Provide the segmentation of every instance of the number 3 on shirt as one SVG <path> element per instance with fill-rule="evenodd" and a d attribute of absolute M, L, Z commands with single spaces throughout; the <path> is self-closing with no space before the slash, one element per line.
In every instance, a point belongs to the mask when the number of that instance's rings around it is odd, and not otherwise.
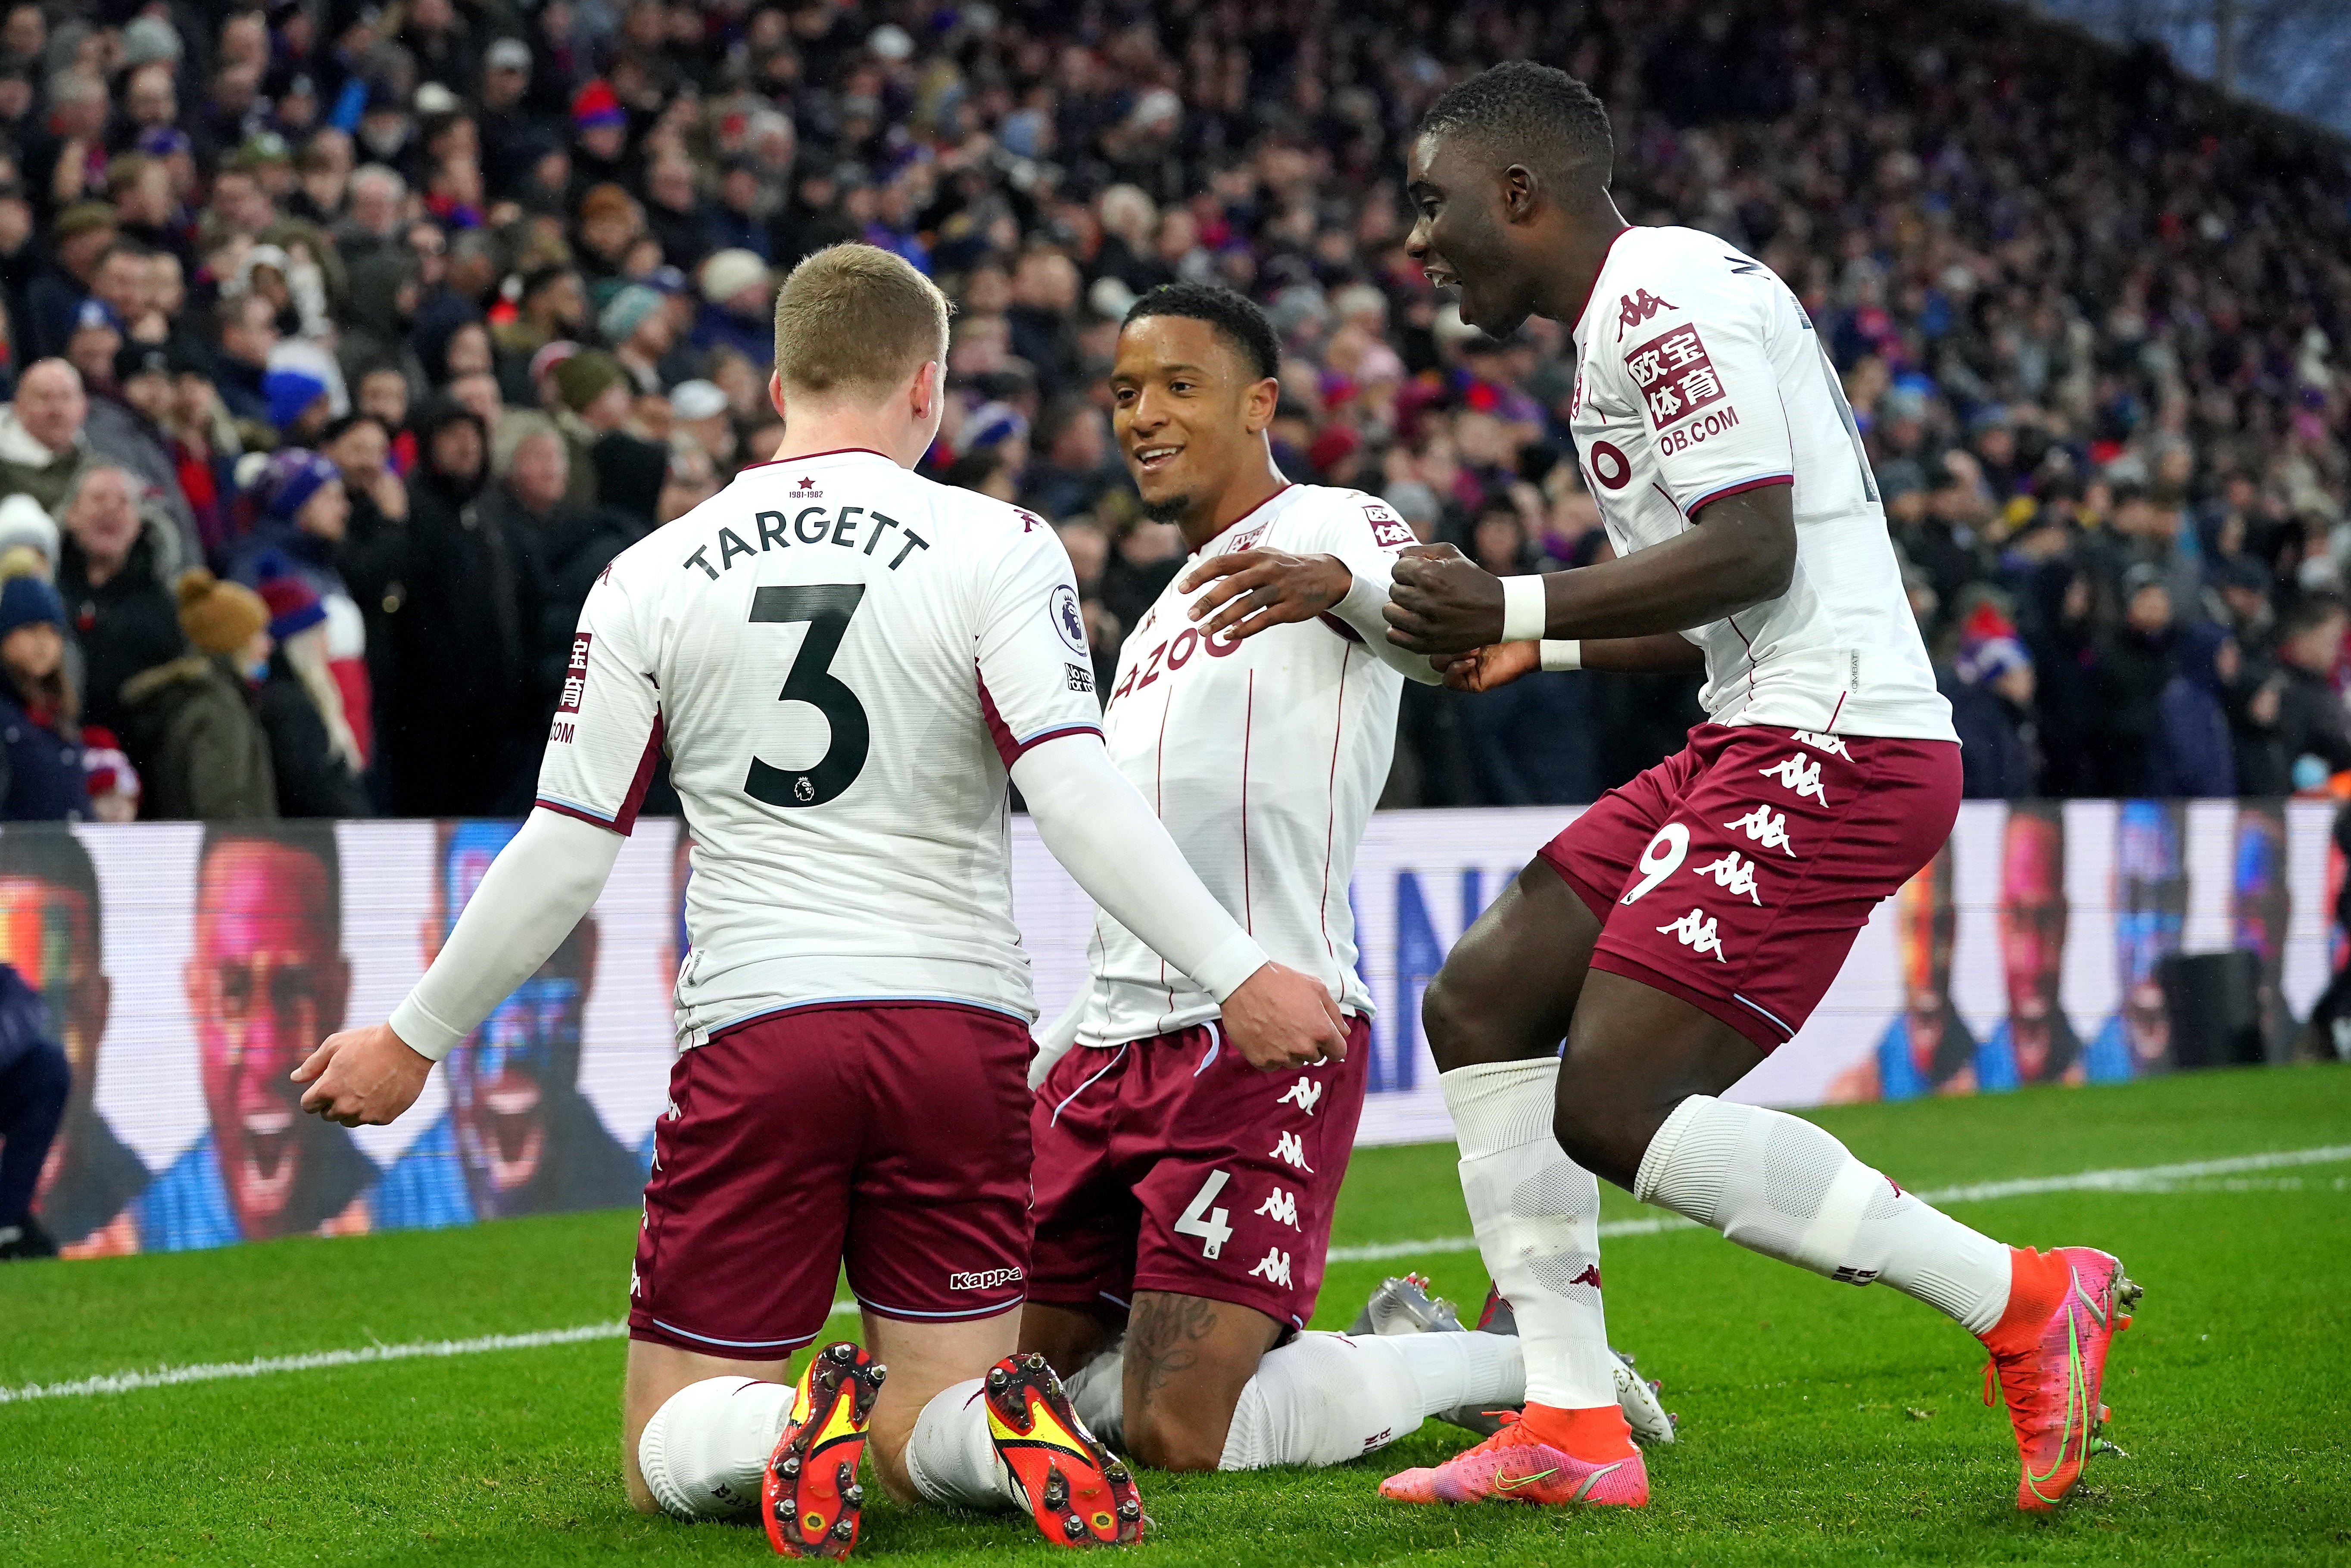
<path fill-rule="evenodd" d="M 837 798 L 856 780 L 869 754 L 870 723 L 858 696 L 829 670 L 866 589 L 862 584 L 761 587 L 756 590 L 748 618 L 751 622 L 809 623 L 807 635 L 778 694 L 778 701 L 808 702 L 823 713 L 831 732 L 826 752 L 812 764 L 802 770 L 779 769 L 753 755 L 743 788 L 751 797 L 776 807 L 797 808 L 819 805 Z"/>

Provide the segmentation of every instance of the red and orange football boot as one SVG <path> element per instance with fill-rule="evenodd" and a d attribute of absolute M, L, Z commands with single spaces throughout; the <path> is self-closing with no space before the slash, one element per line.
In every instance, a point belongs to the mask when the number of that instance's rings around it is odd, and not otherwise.
<path fill-rule="evenodd" d="M 763 1478 L 761 1514 L 771 1547 L 786 1557 L 846 1559 L 855 1543 L 864 1492 L 856 1479 L 871 1413 L 887 1370 L 853 1343 L 838 1342 L 819 1349 L 798 1381 L 787 1418 Z"/>
<path fill-rule="evenodd" d="M 2032 1511 L 2051 1510 L 2075 1484 L 2086 1458 L 2097 1451 L 2121 1452 L 2099 1434 L 2110 1413 L 2101 1402 L 2103 1371 L 2112 1336 L 2126 1326 L 2143 1289 L 2126 1278 L 2117 1259 L 2094 1249 L 2072 1246 L 2043 1252 L 2013 1248 L 2011 1299 L 2000 1323 L 1981 1338 L 1992 1356 L 1986 1371 L 1984 1402 L 1991 1404 L 1995 1378 L 2007 1404 L 2022 1461 L 2017 1507 Z"/>
<path fill-rule="evenodd" d="M 1131 1545 L 1141 1539 L 1146 1521 L 1130 1469 L 1096 1440 L 1077 1415 L 1061 1385 L 1041 1354 L 1008 1355 L 991 1367 L 983 1380 L 989 1431 L 1001 1463 L 1020 1491 L 1040 1534 L 1059 1546 Z"/>
<path fill-rule="evenodd" d="M 1600 1506 L 1643 1507 L 1649 1499 L 1644 1458 L 1627 1438 L 1618 1437 L 1604 1446 L 1623 1449 L 1621 1456 L 1590 1459 L 1579 1458 L 1537 1437 L 1517 1412 L 1500 1412 L 1501 1428 L 1480 1443 L 1437 1466 L 1405 1470 L 1381 1483 L 1381 1495 L 1395 1501 L 1420 1503 L 1462 1503 L 1491 1500 L 1543 1504 L 1579 1503 Z M 1620 1413 L 1611 1406 L 1604 1416 L 1614 1418 L 1614 1432 L 1625 1429 Z M 1602 1418 L 1601 1411 L 1578 1412 L 1573 1416 Z"/>

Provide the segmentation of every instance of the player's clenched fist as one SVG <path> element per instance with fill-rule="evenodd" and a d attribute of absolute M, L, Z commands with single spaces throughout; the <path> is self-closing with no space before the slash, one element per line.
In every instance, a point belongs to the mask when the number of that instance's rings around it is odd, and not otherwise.
<path fill-rule="evenodd" d="M 1346 1052 L 1346 1026 L 1343 1016 L 1321 980 L 1270 961 L 1222 1001 L 1222 1025 L 1245 1060 L 1259 1070 L 1272 1072 L 1343 1059 Z"/>
<path fill-rule="evenodd" d="M 1390 601 L 1383 613 L 1390 627 L 1389 639 L 1415 652 L 1435 655 L 1454 654 L 1503 640 L 1504 595 L 1501 581 L 1450 545 L 1417 545 L 1403 551 L 1394 568 Z"/>
<path fill-rule="evenodd" d="M 294 1082 L 310 1085 L 300 1100 L 302 1109 L 347 1127 L 388 1124 L 409 1108 L 419 1096 L 433 1063 L 402 1042 L 388 1024 L 378 1024 L 331 1035 L 290 1075 Z"/>

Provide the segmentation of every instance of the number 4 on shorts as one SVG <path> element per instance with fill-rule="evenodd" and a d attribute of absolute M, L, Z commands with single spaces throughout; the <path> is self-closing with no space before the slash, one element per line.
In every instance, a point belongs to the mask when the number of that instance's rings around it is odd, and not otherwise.
<path fill-rule="evenodd" d="M 1176 1234 L 1200 1237 L 1206 1259 L 1217 1260 L 1224 1243 L 1234 1232 L 1228 1222 L 1229 1210 L 1221 1207 L 1208 1208 L 1229 1180 L 1229 1174 L 1221 1170 L 1212 1171 L 1172 1228 Z"/>

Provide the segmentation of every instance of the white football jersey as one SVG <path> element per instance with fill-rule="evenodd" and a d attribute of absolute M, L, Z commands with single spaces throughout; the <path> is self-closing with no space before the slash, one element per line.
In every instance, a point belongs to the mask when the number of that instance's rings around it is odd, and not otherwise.
<path fill-rule="evenodd" d="M 1402 676 L 1373 654 L 1354 629 L 1330 615 L 1242 639 L 1204 639 L 1188 618 L 1180 572 L 1124 641 L 1103 722 L 1109 754 L 1153 807 L 1202 883 L 1275 961 L 1320 978 L 1346 1010 L 1370 1015 L 1374 1003 L 1359 974 L 1349 889 L 1356 849 L 1389 770 Z M 1395 552 L 1415 542 L 1409 527 L 1379 499 L 1351 490 L 1290 484 L 1186 561 L 1261 545 L 1296 555 L 1332 554 L 1384 587 Z M 1098 911 L 1089 952 L 1090 987 L 1076 1034 L 1081 1044 L 1100 1046 L 1177 1031 L 1217 1015 L 1219 1004 L 1108 915 Z"/>
<path fill-rule="evenodd" d="M 1906 597 L 1875 480 L 1836 373 L 1799 300 L 1772 272 L 1711 234 L 1682 227 L 1630 227 L 1616 236 L 1573 332 L 1579 358 L 1571 421 L 1583 475 L 1620 556 L 1667 542 L 1688 527 L 1700 506 L 1745 490 L 1791 482 L 1799 554 L 1790 588 L 1782 597 L 1682 634 L 1704 651 L 1708 677 L 1700 701 L 1713 721 L 1862 735 L 1956 740 Z"/>
<path fill-rule="evenodd" d="M 874 452 L 851 451 L 750 466 L 717 495 L 617 556 L 588 597 L 540 777 L 538 805 L 629 832 L 661 749 L 665 749 L 694 843 L 685 920 L 691 947 L 676 981 L 680 1043 L 698 1045 L 716 1030 L 793 1005 L 888 1000 L 956 1001 L 1033 1019 L 1029 967 L 1012 919 L 1006 770 L 1024 750 L 1053 736 L 1100 727 L 1088 648 L 1067 553 L 1047 524 L 1009 505 L 922 479 Z"/>

